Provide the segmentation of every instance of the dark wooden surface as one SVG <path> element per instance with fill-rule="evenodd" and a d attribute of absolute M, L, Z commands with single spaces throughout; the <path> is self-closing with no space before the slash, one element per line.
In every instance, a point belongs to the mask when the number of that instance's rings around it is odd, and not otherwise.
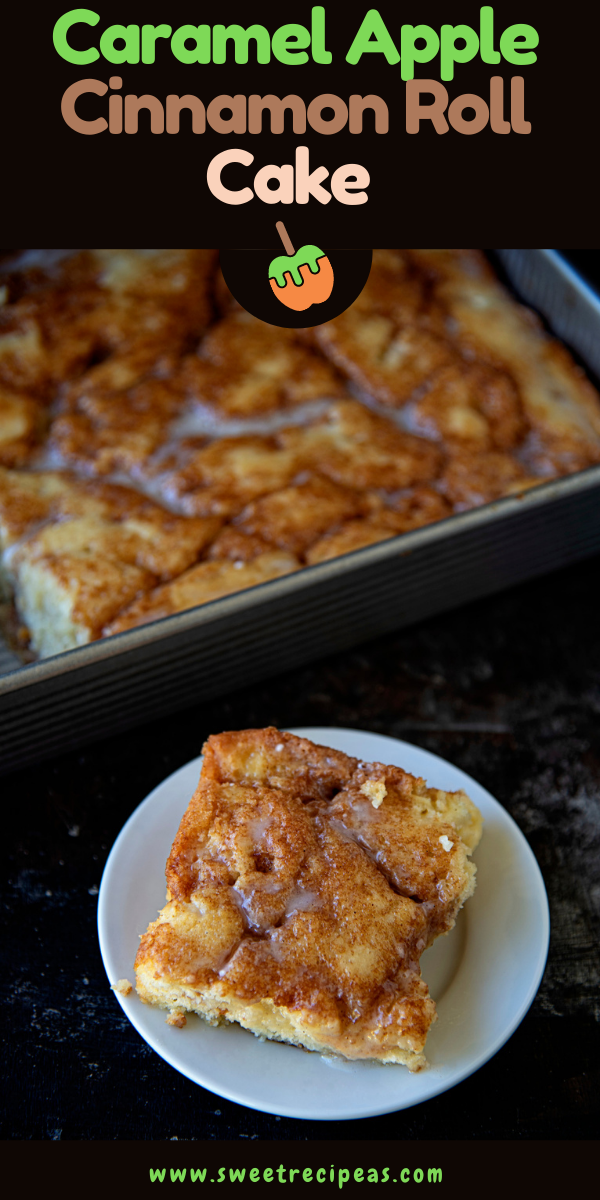
<path fill-rule="evenodd" d="M 2 1018 L 0 1026 L 8 1114 L 0 1136 L 23 1139 L 198 1139 L 202 1138 L 343 1139 L 490 1139 L 596 1138 L 600 1114 L 600 661 L 598 563 L 590 561 L 240 692 L 0 780 L 3 805 L 2 940 Z M 108 986 L 99 953 L 96 932 L 97 890 L 109 848 L 130 813 L 159 781 L 197 754 L 211 730 L 267 725 L 343 725 L 401 737 L 445 757 L 475 777 L 507 807 L 530 842 L 542 870 L 550 898 L 552 933 L 549 961 L 539 994 L 520 1028 L 490 1063 L 450 1092 L 401 1113 L 359 1121 L 325 1123 L 273 1118 L 226 1101 L 185 1080 L 150 1049 L 126 1020 Z"/>

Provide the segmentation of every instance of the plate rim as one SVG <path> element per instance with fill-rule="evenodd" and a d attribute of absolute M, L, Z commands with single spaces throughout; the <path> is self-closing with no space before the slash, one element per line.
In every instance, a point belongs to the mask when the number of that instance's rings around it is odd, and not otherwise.
<path fill-rule="evenodd" d="M 294 1119 L 328 1121 L 362 1119 L 404 1110 L 425 1102 L 456 1086 L 485 1065 L 507 1042 L 524 1019 L 539 989 L 549 953 L 550 919 L 548 898 L 542 873 L 529 842 L 507 809 L 485 788 L 454 763 L 420 746 L 390 735 L 346 726 L 301 726 L 287 731 L 316 741 L 331 734 L 387 741 L 403 749 L 418 753 L 433 765 L 439 763 L 455 772 L 468 784 L 474 785 L 485 797 L 525 854 L 529 866 L 528 879 L 531 884 L 534 880 L 539 906 L 540 928 L 536 959 L 532 966 L 530 983 L 518 1006 L 497 1036 L 473 1058 L 467 1058 L 462 1068 L 455 1069 L 450 1078 L 431 1077 L 431 1086 L 424 1095 L 398 1098 L 400 1103 L 389 1102 L 356 1110 L 349 1114 L 341 1113 L 317 1114 L 313 1111 L 302 1111 L 298 1103 L 288 1106 L 268 1104 L 258 1096 L 252 1099 L 227 1085 L 216 1087 L 200 1078 L 196 1067 L 191 1075 L 178 1054 L 168 1055 L 162 1045 L 157 1045 L 152 1030 L 145 1027 L 143 1006 L 132 1011 L 118 992 L 114 993 L 125 1015 L 141 1037 L 169 1066 L 210 1093 L 245 1107 L 265 1113 Z M 175 786 L 178 775 L 200 768 L 203 756 L 199 755 L 189 760 L 167 776 L 137 805 L 119 832 L 108 855 L 100 883 L 97 914 L 98 936 L 103 964 L 110 983 L 111 940 L 107 932 L 110 909 L 110 878 L 124 846 L 128 844 L 132 828 L 160 799 L 164 788 Z M 281 1044 L 267 1041 L 264 1047 Z M 401 1078 L 406 1082 L 407 1076 L 404 1072 Z M 326 739 L 319 744 L 328 745 Z"/>

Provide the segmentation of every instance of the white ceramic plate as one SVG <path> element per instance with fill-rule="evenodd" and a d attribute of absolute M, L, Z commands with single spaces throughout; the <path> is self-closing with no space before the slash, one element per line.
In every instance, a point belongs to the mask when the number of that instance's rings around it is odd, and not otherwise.
<path fill-rule="evenodd" d="M 532 852 L 514 821 L 491 795 L 462 771 L 429 752 L 396 739 L 354 730 L 312 727 L 292 731 L 366 761 L 383 761 L 425 778 L 428 784 L 445 790 L 465 789 L 484 814 L 484 835 L 474 857 L 478 868 L 477 887 L 450 935 L 441 938 L 422 956 L 422 969 L 438 1008 L 438 1019 L 428 1037 L 426 1051 L 430 1067 L 415 1075 L 402 1066 L 333 1061 L 278 1042 L 262 1042 L 237 1025 L 214 1028 L 191 1016 L 183 1031 L 165 1024 L 165 1012 L 142 1004 L 135 993 L 117 999 L 139 1033 L 161 1057 L 191 1080 L 225 1098 L 265 1112 L 297 1118 L 328 1120 L 363 1118 L 406 1108 L 444 1092 L 477 1070 L 501 1048 L 523 1019 L 538 989 L 546 961 L 549 936 L 548 904 L 542 877 Z M 165 862 L 181 818 L 196 786 L 201 764 L 199 757 L 170 776 L 137 808 L 118 837 L 108 859 L 100 887 L 98 916 L 101 953 L 110 982 L 132 977 L 139 936 L 165 902 Z"/>

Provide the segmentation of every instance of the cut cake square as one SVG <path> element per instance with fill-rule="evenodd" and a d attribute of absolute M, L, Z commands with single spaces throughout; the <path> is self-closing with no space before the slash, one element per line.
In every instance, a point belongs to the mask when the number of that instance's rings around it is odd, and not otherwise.
<path fill-rule="evenodd" d="M 293 555 L 272 547 L 263 553 L 259 553 L 247 560 L 216 559 L 202 562 L 184 572 L 173 580 L 143 595 L 123 610 L 104 630 L 105 634 L 118 633 L 185 610 L 262 584 L 298 569 L 301 564 Z"/>
<path fill-rule="evenodd" d="M 212 1024 L 236 1021 L 260 1037 L 284 1041 L 326 1054 L 404 1064 L 414 1071 L 425 1065 L 424 1043 L 436 1013 L 419 969 L 419 957 L 438 935 L 450 931 L 462 904 L 474 892 L 475 868 L 468 858 L 481 837 L 481 815 L 465 793 L 434 790 L 397 767 L 369 764 L 274 728 L 223 733 L 208 739 L 199 784 L 182 821 L 167 863 L 167 904 L 142 938 L 135 962 L 137 991 L 143 1001 L 169 1010 L 169 1024 L 184 1025 L 186 1012 L 198 1013 Z"/>
<path fill-rule="evenodd" d="M 0 469 L 0 588 L 14 593 L 19 612 L 28 628 L 31 647 L 44 658 L 98 638 L 104 626 L 142 593 L 187 570 L 215 537 L 221 525 L 219 518 L 184 518 L 176 515 L 129 488 L 118 485 L 84 481 L 64 472 L 19 472 Z"/>

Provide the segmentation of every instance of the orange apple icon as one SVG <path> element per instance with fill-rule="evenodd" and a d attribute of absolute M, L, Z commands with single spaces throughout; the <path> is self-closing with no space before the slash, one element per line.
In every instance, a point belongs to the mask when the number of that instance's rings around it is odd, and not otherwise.
<path fill-rule="evenodd" d="M 271 261 L 269 268 L 269 280 L 273 293 L 282 304 L 296 311 L 304 311 L 313 305 L 322 303 L 328 299 L 332 292 L 334 281 L 333 269 L 329 260 L 322 250 L 313 245 L 304 245 L 296 252 L 282 222 L 277 222 L 276 226 L 287 254 L 278 256 Z"/>

